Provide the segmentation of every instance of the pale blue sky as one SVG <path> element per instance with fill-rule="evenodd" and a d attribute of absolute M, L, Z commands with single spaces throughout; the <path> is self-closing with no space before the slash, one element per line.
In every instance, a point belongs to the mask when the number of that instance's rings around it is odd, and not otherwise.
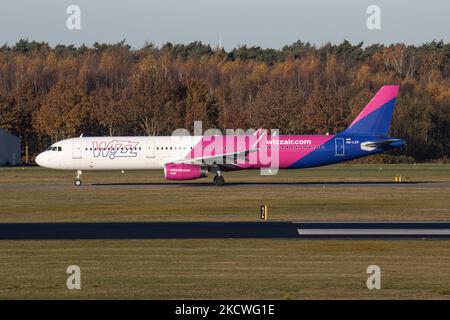
<path fill-rule="evenodd" d="M 139 48 L 147 41 L 160 45 L 166 42 L 186 43 L 197 40 L 217 46 L 221 36 L 223 46 L 228 49 L 244 44 L 275 48 L 280 48 L 297 40 L 308 41 L 318 45 L 328 42 L 336 43 L 346 39 L 354 43 L 363 41 L 367 44 L 378 42 L 384 43 L 403 42 L 411 44 L 418 44 L 436 39 L 450 42 L 450 0 L 315 0 L 311 1 L 289 0 L 113 0 L 1 0 L 0 5 L 0 44 L 7 43 L 12 44 L 21 38 L 49 42 L 52 46 L 58 43 L 79 45 L 83 43 L 90 45 L 95 42 L 116 42 L 125 38 L 130 45 Z M 366 26 L 366 9 L 371 3 L 381 7 L 382 30 L 369 31 Z M 75 31 L 66 29 L 66 8 L 72 4 L 80 5 L 82 30 Z"/>

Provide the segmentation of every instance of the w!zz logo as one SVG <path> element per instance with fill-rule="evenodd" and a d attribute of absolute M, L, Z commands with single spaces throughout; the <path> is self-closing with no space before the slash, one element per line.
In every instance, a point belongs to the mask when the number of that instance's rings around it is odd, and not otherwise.
<path fill-rule="evenodd" d="M 113 140 L 111 141 L 103 141 L 99 142 L 95 141 L 92 144 L 92 148 L 94 157 L 108 157 L 111 159 L 118 157 L 137 157 L 137 151 L 136 153 L 138 142 L 127 141 L 121 140 Z"/>

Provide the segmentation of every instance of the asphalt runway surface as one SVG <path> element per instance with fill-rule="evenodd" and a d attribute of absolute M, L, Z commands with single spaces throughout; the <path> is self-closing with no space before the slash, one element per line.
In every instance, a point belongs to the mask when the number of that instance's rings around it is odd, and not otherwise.
<path fill-rule="evenodd" d="M 341 182 L 332 181 L 316 182 L 234 182 L 226 182 L 222 187 L 293 187 L 310 187 L 314 188 L 327 186 L 332 187 L 405 187 L 428 188 L 450 188 L 450 183 L 448 182 L 406 182 L 399 183 L 391 182 Z M 134 188 L 171 187 L 217 187 L 211 182 L 190 182 L 186 183 L 174 182 L 154 182 L 147 182 L 141 183 L 125 182 L 123 183 L 100 183 L 88 184 L 84 186 L 108 188 L 125 188 L 129 187 Z"/>
<path fill-rule="evenodd" d="M 450 239 L 450 222 L 135 222 L 125 223 L 117 222 L 105 223 L 0 223 L 0 240 L 51 240 L 126 239 L 266 239 L 400 239 Z"/>
<path fill-rule="evenodd" d="M 340 188 L 357 187 L 365 188 L 382 187 L 403 188 L 450 189 L 450 182 L 429 182 L 425 181 L 419 182 L 404 182 L 400 183 L 380 181 L 366 182 L 338 182 L 334 181 L 312 182 L 226 182 L 224 186 L 218 187 L 211 182 L 188 182 L 184 183 L 176 182 L 129 182 L 107 183 L 95 182 L 97 183 L 84 183 L 79 187 L 75 187 L 70 179 L 65 184 L 35 184 L 31 187 L 35 190 L 64 189 L 70 189 L 77 190 L 77 188 L 84 189 L 138 189 L 160 189 L 165 188 L 188 187 L 192 188 L 199 187 L 222 188 L 232 187 L 253 188 L 293 187 L 310 188 L 323 188 L 327 187 L 334 188 Z M 7 184 L 0 184 L 0 190 L 4 189 L 9 190 L 18 190 L 29 189 L 31 185 L 24 183 L 9 183 Z"/>

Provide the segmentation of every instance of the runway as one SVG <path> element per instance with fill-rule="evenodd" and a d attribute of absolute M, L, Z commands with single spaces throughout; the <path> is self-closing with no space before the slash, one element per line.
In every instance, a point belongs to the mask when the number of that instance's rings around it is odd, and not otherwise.
<path fill-rule="evenodd" d="M 450 222 L 303 222 L 173 222 L 87 223 L 0 223 L 0 240 L 62 240 L 127 239 L 260 239 L 349 239 L 450 239 Z"/>
<path fill-rule="evenodd" d="M 450 182 L 430 182 L 426 181 L 416 182 L 405 182 L 399 183 L 382 181 L 362 182 L 348 182 L 325 181 L 321 182 L 228 182 L 220 188 L 244 188 L 249 189 L 272 188 L 284 187 L 287 188 L 309 188 L 313 189 L 334 188 L 377 188 L 381 187 L 386 188 L 406 188 L 429 189 L 450 189 Z M 75 188 L 72 183 L 66 183 L 38 184 L 33 184 L 33 190 L 81 190 L 90 189 L 94 190 L 101 189 L 114 189 L 145 190 L 183 188 L 218 188 L 211 182 L 188 182 L 184 183 L 178 182 L 140 182 L 94 183 L 85 183 L 80 187 Z M 29 190 L 30 185 L 25 183 L 10 183 L 6 184 L 0 184 L 0 190 L 16 190 L 18 191 Z"/>

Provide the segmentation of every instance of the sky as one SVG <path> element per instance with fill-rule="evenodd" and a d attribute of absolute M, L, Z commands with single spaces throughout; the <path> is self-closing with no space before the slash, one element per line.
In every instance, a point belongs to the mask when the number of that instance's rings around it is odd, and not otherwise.
<path fill-rule="evenodd" d="M 310 42 L 319 46 L 328 42 L 338 43 L 346 39 L 353 43 L 364 42 L 366 46 L 375 43 L 387 44 L 401 42 L 417 45 L 435 39 L 450 42 L 450 0 L 315 0 L 311 1 L 293 0 L 115 0 L 0 0 L 0 45 L 4 43 L 13 44 L 22 38 L 47 42 L 53 45 L 60 44 L 91 45 L 96 42 L 115 43 L 123 39 L 134 48 L 141 48 L 147 41 L 159 46 L 167 42 L 186 43 L 194 41 L 201 41 L 216 47 L 220 44 L 227 50 L 244 45 L 276 49 L 299 40 Z M 80 9 L 81 29 L 72 30 L 67 28 L 66 21 L 70 16 L 65 12 L 70 5 L 77 5 Z M 369 30 L 366 23 L 369 16 L 366 12 L 369 5 L 377 5 L 380 9 L 380 17 L 381 29 Z"/>

